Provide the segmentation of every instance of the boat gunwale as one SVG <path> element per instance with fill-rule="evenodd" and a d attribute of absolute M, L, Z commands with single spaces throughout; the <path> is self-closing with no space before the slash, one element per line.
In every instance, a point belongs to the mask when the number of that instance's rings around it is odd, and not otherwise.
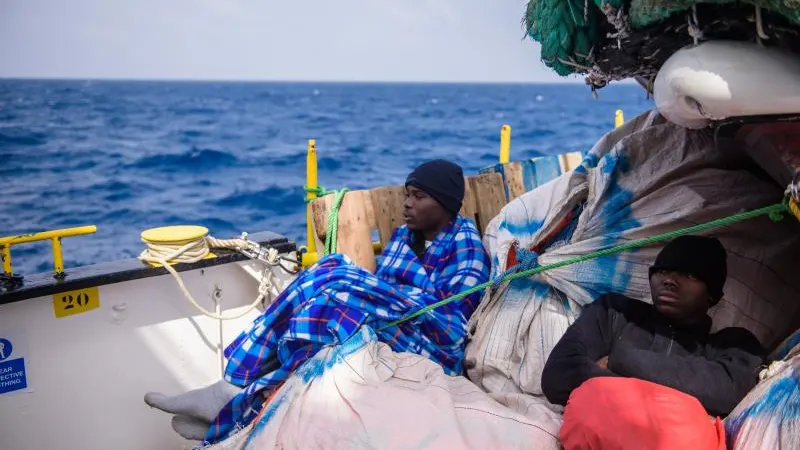
<path fill-rule="evenodd" d="M 0 306 L 22 301 L 75 290 L 113 284 L 169 274 L 165 268 L 148 265 L 135 258 L 130 258 L 65 269 L 63 278 L 59 279 L 54 277 L 52 272 L 45 272 L 24 276 L 22 286 L 9 290 L 0 289 Z M 179 263 L 172 266 L 177 272 L 195 270 L 248 260 L 247 256 L 232 250 L 214 249 L 216 257 L 203 259 L 193 263 Z M 274 248 L 281 254 L 297 251 L 296 243 L 277 233 L 269 231 L 250 234 L 249 239 L 263 246 Z"/>

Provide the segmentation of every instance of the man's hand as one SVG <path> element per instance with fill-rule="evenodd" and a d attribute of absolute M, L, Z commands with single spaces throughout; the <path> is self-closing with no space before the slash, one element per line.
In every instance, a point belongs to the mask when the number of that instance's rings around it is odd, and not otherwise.
<path fill-rule="evenodd" d="M 608 356 L 605 356 L 601 358 L 596 362 L 598 366 L 604 369 L 608 369 Z"/>

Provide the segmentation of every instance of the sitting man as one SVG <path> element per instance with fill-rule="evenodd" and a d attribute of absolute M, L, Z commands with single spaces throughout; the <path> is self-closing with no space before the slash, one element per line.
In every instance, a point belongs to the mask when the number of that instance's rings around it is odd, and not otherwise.
<path fill-rule="evenodd" d="M 710 334 L 711 320 L 706 311 L 721 300 L 727 273 L 726 251 L 718 239 L 696 236 L 683 236 L 665 246 L 650 269 L 650 282 L 653 305 L 616 294 L 605 295 L 586 307 L 553 349 L 542 373 L 542 391 L 552 404 L 566 405 L 573 391 L 593 377 L 626 377 L 649 381 L 687 394 L 697 399 L 709 415 L 726 416 L 756 384 L 763 351 L 755 336 L 743 328 L 726 328 Z"/>
<path fill-rule="evenodd" d="M 434 160 L 417 167 L 406 179 L 406 197 L 403 214 L 407 224 L 396 229 L 381 256 L 375 274 L 354 265 L 346 256 L 339 254 L 328 255 L 297 277 L 254 322 L 225 349 L 228 360 L 224 381 L 174 397 L 151 393 L 145 397 L 146 404 L 174 414 L 173 428 L 185 438 L 217 442 L 231 435 L 237 425 L 245 426 L 257 416 L 270 392 L 278 388 L 294 370 L 325 346 L 340 344 L 353 335 L 364 324 L 374 329 L 379 339 L 398 352 L 413 352 L 427 357 L 441 365 L 448 374 L 461 374 L 467 322 L 474 311 L 480 298 L 480 292 L 428 312 L 412 320 L 386 328 L 382 327 L 415 311 L 488 281 L 490 262 L 475 225 L 458 214 L 464 197 L 464 179 L 462 170 L 458 165 L 442 160 Z"/>

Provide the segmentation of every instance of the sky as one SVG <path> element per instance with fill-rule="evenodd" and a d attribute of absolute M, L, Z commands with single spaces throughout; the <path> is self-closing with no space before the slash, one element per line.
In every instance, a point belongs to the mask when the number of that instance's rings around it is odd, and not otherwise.
<path fill-rule="evenodd" d="M 526 2 L 519 0 L 67 0 L 0 0 L 0 77 L 240 80 L 330 81 L 511 82 L 584 81 L 578 77 L 561 78 L 540 62 L 539 44 L 525 38 L 521 22 Z"/>

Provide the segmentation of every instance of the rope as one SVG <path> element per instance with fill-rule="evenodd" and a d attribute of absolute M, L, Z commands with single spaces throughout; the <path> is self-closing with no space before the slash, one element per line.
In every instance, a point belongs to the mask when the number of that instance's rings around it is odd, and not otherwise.
<path fill-rule="evenodd" d="M 324 248 L 324 255 L 328 255 L 336 252 L 338 236 L 338 221 L 339 213 L 344 196 L 349 191 L 348 187 L 337 190 L 328 190 L 321 186 L 311 188 L 305 185 L 304 190 L 309 193 L 316 193 L 318 198 L 332 194 L 336 195 L 328 215 L 328 221 L 327 230 Z M 315 198 L 306 198 L 306 204 L 316 200 Z"/>
<path fill-rule="evenodd" d="M 179 274 L 169 263 L 193 263 L 204 259 L 209 253 L 210 247 L 231 249 L 243 252 L 252 248 L 253 243 L 242 239 L 218 239 L 208 236 L 187 243 L 183 245 L 172 243 L 154 243 L 146 242 L 147 248 L 139 255 L 138 259 L 150 263 L 157 263 L 164 267 L 176 280 L 186 299 L 205 316 L 218 320 L 233 320 L 244 316 L 254 309 L 265 297 L 271 285 L 269 278 L 270 272 L 268 267 L 263 271 L 259 287 L 259 294 L 245 311 L 231 316 L 222 316 L 209 311 L 201 307 L 188 290 Z M 279 254 L 275 248 L 269 248 L 267 254 L 265 262 L 271 265 L 278 265 Z"/>
<path fill-rule="evenodd" d="M 317 198 L 325 196 L 336 192 L 335 190 L 331 191 L 327 190 L 321 186 L 312 187 L 304 186 L 305 193 L 315 193 L 317 196 Z M 306 203 L 309 203 L 317 199 L 315 198 L 308 198 L 308 196 L 305 200 Z"/>
<path fill-rule="evenodd" d="M 503 282 L 531 276 L 550 270 L 633 249 L 676 238 L 685 235 L 722 227 L 746 220 L 765 215 L 769 216 L 772 221 L 780 221 L 783 217 L 783 213 L 791 210 L 793 202 L 795 210 L 800 213 L 800 209 L 794 201 L 788 201 L 750 211 L 736 214 L 723 218 L 633 241 L 583 255 L 566 259 L 562 261 L 523 270 L 506 271 L 495 279 L 481 284 L 443 300 L 424 307 L 419 310 L 379 328 L 378 332 L 415 318 L 437 308 Z M 524 260 L 526 264 L 530 264 L 531 260 L 529 256 Z M 800 215 L 795 216 L 800 220 Z"/>
<path fill-rule="evenodd" d="M 338 222 L 339 212 L 343 198 L 348 190 L 347 188 L 344 188 L 336 192 L 336 196 L 334 200 L 328 216 L 328 223 L 324 253 L 326 255 L 328 255 L 336 252 L 338 233 Z"/>

